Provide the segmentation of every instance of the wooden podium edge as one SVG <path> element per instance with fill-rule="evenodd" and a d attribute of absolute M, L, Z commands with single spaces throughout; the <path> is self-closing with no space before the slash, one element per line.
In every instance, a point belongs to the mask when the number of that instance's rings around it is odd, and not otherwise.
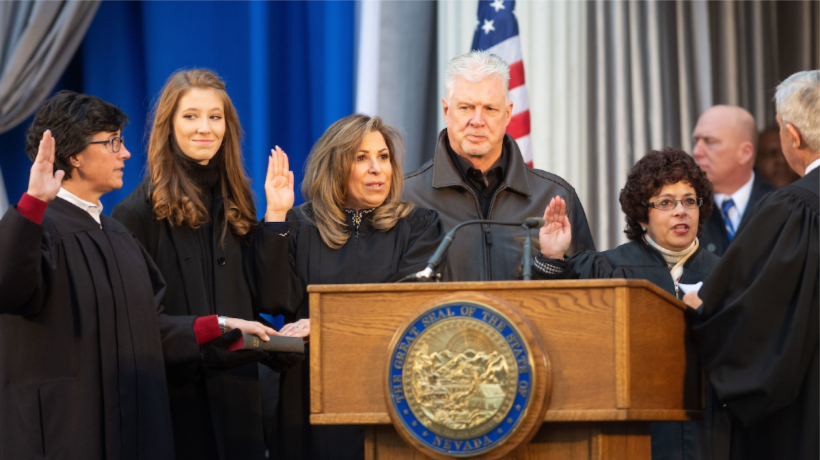
<path fill-rule="evenodd" d="M 703 412 L 690 410 L 668 410 L 615 409 L 611 410 L 548 410 L 543 420 L 544 423 L 567 422 L 585 422 L 642 421 L 673 422 L 680 421 L 698 421 L 703 419 Z M 325 425 L 345 424 L 350 425 L 393 425 L 389 413 L 379 413 L 322 414 L 314 414 L 310 416 L 310 424 Z"/>
<path fill-rule="evenodd" d="M 308 293 L 369 292 L 403 292 L 425 290 L 423 291 L 508 290 L 513 289 L 521 290 L 551 288 L 556 289 L 572 289 L 634 287 L 643 288 L 655 294 L 683 312 L 688 310 L 683 302 L 656 285 L 647 280 L 627 279 L 591 279 L 587 280 L 497 281 L 463 282 L 410 283 L 362 284 L 328 285 L 310 285 L 306 288 Z"/>

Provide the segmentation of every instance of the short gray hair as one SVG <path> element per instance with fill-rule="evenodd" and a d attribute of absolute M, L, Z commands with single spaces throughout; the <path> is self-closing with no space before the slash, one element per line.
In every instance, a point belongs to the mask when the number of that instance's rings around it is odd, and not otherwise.
<path fill-rule="evenodd" d="M 782 123 L 790 123 L 798 129 L 810 150 L 814 152 L 820 152 L 820 116 L 820 69 L 795 73 L 778 85 L 775 97 L 777 111 L 780 116 Z"/>
<path fill-rule="evenodd" d="M 502 59 L 496 55 L 492 54 L 485 50 L 473 50 L 468 53 L 458 56 L 450 60 L 445 71 L 445 77 L 446 97 L 448 102 L 452 94 L 456 78 L 460 76 L 471 82 L 479 82 L 489 78 L 498 78 L 503 81 L 506 101 L 509 102 L 509 91 L 510 69 L 508 64 Z"/>

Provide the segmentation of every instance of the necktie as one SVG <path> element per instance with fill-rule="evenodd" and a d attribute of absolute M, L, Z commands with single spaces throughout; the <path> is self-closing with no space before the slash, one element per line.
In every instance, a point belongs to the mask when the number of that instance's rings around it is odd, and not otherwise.
<path fill-rule="evenodd" d="M 730 242 L 733 238 L 735 233 L 735 229 L 729 217 L 729 212 L 734 206 L 734 201 L 730 198 L 723 202 L 722 207 L 722 212 L 728 236 Z"/>

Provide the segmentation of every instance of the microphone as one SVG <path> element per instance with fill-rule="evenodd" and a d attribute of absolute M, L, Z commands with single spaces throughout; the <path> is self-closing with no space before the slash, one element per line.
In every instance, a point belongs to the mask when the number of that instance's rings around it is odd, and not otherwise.
<path fill-rule="evenodd" d="M 521 224 L 529 228 L 540 228 L 544 226 L 546 222 L 543 218 L 539 217 L 527 217 Z"/>
<path fill-rule="evenodd" d="M 527 231 L 527 237 L 525 241 L 524 268 L 524 280 L 530 280 L 529 271 L 526 266 L 529 260 L 531 264 L 531 254 L 526 253 L 531 250 L 531 242 L 529 238 L 529 230 L 533 228 L 542 228 L 545 224 L 544 219 L 539 217 L 528 217 L 522 222 L 509 222 L 489 220 L 472 220 L 463 222 L 457 225 L 447 233 L 432 256 L 428 260 L 427 267 L 423 270 L 405 277 L 398 281 L 398 283 L 412 281 L 428 281 L 438 276 L 436 271 L 453 241 L 456 233 L 459 229 L 467 225 L 478 224 L 488 224 L 510 226 L 523 226 Z"/>

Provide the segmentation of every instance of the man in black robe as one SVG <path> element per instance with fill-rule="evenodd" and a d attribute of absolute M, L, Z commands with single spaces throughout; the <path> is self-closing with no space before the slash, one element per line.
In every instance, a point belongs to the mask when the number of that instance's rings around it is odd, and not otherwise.
<path fill-rule="evenodd" d="M 215 367 L 259 360 L 262 352 L 231 352 L 226 349 L 237 337 L 262 325 L 231 322 L 237 329 L 221 336 L 216 318 L 172 317 L 161 314 L 160 301 L 166 285 L 148 254 L 123 225 L 101 213 L 100 195 L 122 186 L 122 170 L 131 153 L 123 146 L 121 132 L 128 119 L 118 108 L 94 97 L 63 91 L 49 100 L 38 112 L 28 134 L 27 154 L 34 160 L 27 194 L 0 219 L 0 374 L 0 459 L 42 458 L 171 460 L 175 457 L 164 365 L 203 362 Z M 269 328 L 256 331 L 274 333 Z"/>
<path fill-rule="evenodd" d="M 776 97 L 782 147 L 789 164 L 802 178 L 770 194 L 759 203 L 700 292 L 687 294 L 684 301 L 697 311 L 693 319 L 693 332 L 705 370 L 718 398 L 734 417 L 731 451 L 732 459 L 817 459 L 820 455 L 820 338 L 819 294 L 820 258 L 820 202 L 818 195 L 820 169 L 820 131 L 816 122 L 820 117 L 820 70 L 796 73 L 778 86 Z"/>

